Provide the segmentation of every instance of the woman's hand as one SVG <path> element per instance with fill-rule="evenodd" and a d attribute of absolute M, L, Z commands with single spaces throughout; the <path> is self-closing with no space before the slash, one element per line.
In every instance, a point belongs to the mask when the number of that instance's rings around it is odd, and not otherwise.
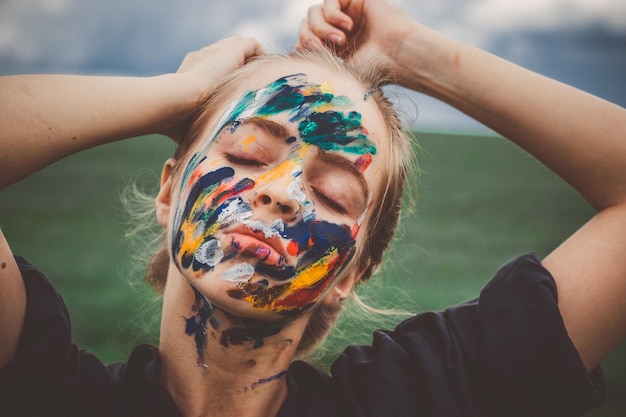
<path fill-rule="evenodd" d="M 176 73 L 176 78 L 188 98 L 189 113 L 210 94 L 223 77 L 245 64 L 248 60 L 265 52 L 256 39 L 252 38 L 243 38 L 239 36 L 231 36 L 186 55 Z M 178 141 L 179 132 L 184 131 L 186 118 L 182 119 L 178 125 L 174 125 L 164 133 Z"/>
<path fill-rule="evenodd" d="M 404 60 L 403 42 L 406 34 L 421 27 L 413 20 L 399 4 L 392 0 L 325 0 L 324 4 L 313 6 L 309 9 L 307 18 L 301 23 L 297 48 L 306 47 L 315 47 L 315 43 L 322 42 L 334 47 L 341 56 L 348 59 L 371 63 L 398 76 Z M 398 83 L 404 84 L 399 78 Z"/>
<path fill-rule="evenodd" d="M 222 77 L 244 64 L 249 59 L 263 52 L 257 40 L 231 37 L 187 55 L 176 74 L 168 74 L 151 77 L 108 77 L 65 75 L 32 75 L 0 77 L 0 185 L 1 189 L 68 155 L 118 140 L 155 133 L 166 134 L 176 140 L 185 129 L 191 115 L 197 106 L 216 85 Z"/>

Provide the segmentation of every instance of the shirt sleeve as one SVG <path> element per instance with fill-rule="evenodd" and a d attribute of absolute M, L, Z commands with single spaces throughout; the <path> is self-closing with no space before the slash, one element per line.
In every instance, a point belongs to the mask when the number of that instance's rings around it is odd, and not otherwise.
<path fill-rule="evenodd" d="M 526 254 L 515 259 L 501 268 L 481 293 L 479 298 L 447 309 L 443 312 L 421 314 L 402 323 L 393 331 L 376 331 L 372 347 L 351 346 L 339 357 L 332 368 L 333 375 L 348 402 L 357 410 L 356 415 L 433 416 L 546 416 L 579 416 L 600 404 L 605 398 L 604 380 L 600 369 L 588 374 L 566 331 L 557 304 L 556 283 L 534 254 Z"/>
<path fill-rule="evenodd" d="M 110 392 L 110 383 L 104 365 L 92 355 L 79 349 L 71 337 L 71 325 L 68 311 L 62 298 L 42 272 L 21 258 L 15 257 L 25 284 L 27 296 L 27 307 L 21 337 L 16 354 L 12 361 L 0 370 L 0 416 L 59 415 L 68 416 L 79 415 L 84 410 L 82 398 L 88 386 L 90 392 L 99 392 L 99 398 L 106 398 Z"/>

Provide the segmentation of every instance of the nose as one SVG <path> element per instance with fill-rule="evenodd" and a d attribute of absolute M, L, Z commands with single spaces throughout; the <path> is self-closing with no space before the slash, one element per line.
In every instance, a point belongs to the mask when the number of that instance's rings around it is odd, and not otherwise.
<path fill-rule="evenodd" d="M 289 196 L 284 186 L 275 183 L 266 187 L 255 195 L 253 201 L 255 208 L 261 208 L 266 210 L 268 215 L 280 217 L 282 221 L 291 221 L 295 220 L 300 212 L 301 205 L 298 200 Z"/>

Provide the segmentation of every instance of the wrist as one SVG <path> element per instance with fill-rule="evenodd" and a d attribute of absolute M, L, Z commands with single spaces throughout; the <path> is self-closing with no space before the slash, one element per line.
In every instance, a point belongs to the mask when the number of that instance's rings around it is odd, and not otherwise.
<path fill-rule="evenodd" d="M 397 48 L 397 54 L 394 58 L 397 69 L 399 85 L 443 100 L 454 87 L 456 78 L 458 77 L 463 50 L 466 46 L 452 39 L 437 31 L 415 22 L 401 39 Z"/>
<path fill-rule="evenodd" d="M 173 73 L 169 73 L 153 77 L 153 81 L 158 89 L 159 93 L 155 94 L 155 99 L 161 101 L 161 105 L 157 113 L 152 130 L 157 133 L 169 136 L 176 140 L 189 122 L 189 118 L 198 107 L 202 93 L 189 82 L 185 82 L 184 75 Z"/>

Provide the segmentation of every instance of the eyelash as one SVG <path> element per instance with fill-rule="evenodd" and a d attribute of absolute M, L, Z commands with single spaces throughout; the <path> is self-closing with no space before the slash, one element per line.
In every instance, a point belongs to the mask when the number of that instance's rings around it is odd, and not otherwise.
<path fill-rule="evenodd" d="M 311 189 L 315 195 L 321 202 L 324 205 L 342 215 L 347 214 L 347 210 L 340 204 L 330 198 L 323 193 L 319 191 L 314 187 L 311 187 Z"/>
<path fill-rule="evenodd" d="M 230 163 L 242 166 L 252 167 L 257 168 L 261 168 L 267 165 L 257 160 L 252 159 L 239 157 L 231 154 L 225 154 L 225 159 Z"/>

